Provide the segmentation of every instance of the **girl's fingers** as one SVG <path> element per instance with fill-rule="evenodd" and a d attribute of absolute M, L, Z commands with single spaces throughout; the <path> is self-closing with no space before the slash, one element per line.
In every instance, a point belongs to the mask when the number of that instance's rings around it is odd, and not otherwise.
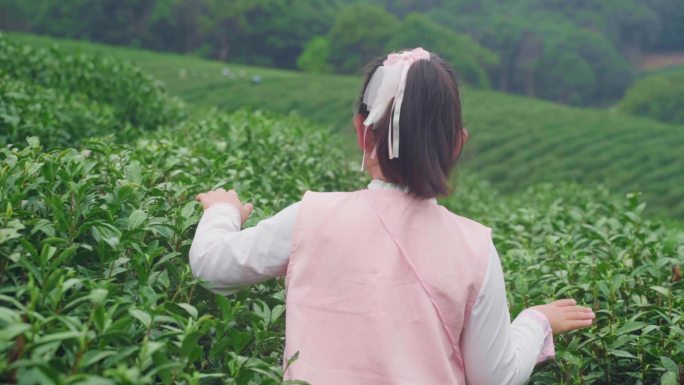
<path fill-rule="evenodd" d="M 564 323 L 566 330 L 570 330 L 584 328 L 591 326 L 593 322 L 592 320 L 574 320 L 572 321 L 567 321 Z"/>
<path fill-rule="evenodd" d="M 196 200 L 201 202 L 205 197 L 206 195 L 205 193 L 201 193 L 199 194 L 195 197 L 195 201 Z"/>
<path fill-rule="evenodd" d="M 248 219 L 251 214 L 253 210 L 253 205 L 250 203 L 246 203 L 243 207 L 243 216 L 242 221 L 244 222 Z"/>
<path fill-rule="evenodd" d="M 594 311 L 590 308 L 582 306 L 567 306 L 560 309 L 560 310 L 567 313 L 568 312 L 581 312 L 590 313 Z"/>
<path fill-rule="evenodd" d="M 572 306 L 576 305 L 576 301 L 573 299 L 562 299 L 554 302 L 553 304 L 559 306 Z"/>
<path fill-rule="evenodd" d="M 594 313 L 584 312 L 569 312 L 564 315 L 565 318 L 569 320 L 591 320 L 595 318 L 595 314 Z"/>

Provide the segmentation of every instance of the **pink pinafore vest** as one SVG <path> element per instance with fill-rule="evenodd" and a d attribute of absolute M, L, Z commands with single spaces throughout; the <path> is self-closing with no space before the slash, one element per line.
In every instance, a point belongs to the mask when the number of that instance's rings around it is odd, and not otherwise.
<path fill-rule="evenodd" d="M 300 379 L 315 385 L 339 384 L 410 385 L 466 384 L 460 344 L 460 337 L 484 278 L 491 240 L 490 229 L 470 220 L 456 215 L 431 201 L 412 198 L 401 191 L 382 189 L 340 193 L 306 193 L 300 206 L 286 280 L 286 330 L 285 365 L 298 352 L 298 358 L 290 362 L 285 372 L 285 379 Z"/>

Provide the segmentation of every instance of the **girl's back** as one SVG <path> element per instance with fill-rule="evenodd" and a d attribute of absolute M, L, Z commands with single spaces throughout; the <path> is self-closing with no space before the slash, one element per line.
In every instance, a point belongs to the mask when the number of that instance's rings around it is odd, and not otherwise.
<path fill-rule="evenodd" d="M 462 355 L 460 349 L 460 331 L 480 290 L 489 254 L 490 230 L 482 225 L 451 213 L 431 200 L 418 200 L 398 190 L 375 189 L 344 193 L 307 193 L 301 202 L 287 275 L 287 323 L 285 359 L 299 352 L 298 357 L 288 368 L 286 378 L 305 379 L 313 384 L 405 384 L 465 384 Z"/>

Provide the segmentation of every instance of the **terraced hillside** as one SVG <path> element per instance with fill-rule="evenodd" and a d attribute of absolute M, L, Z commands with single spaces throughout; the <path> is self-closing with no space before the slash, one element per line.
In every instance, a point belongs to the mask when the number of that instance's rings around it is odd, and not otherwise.
<path fill-rule="evenodd" d="M 476 138 L 473 142 L 475 155 L 469 165 L 504 191 L 513 191 L 535 182 L 567 180 L 591 184 L 601 183 L 618 191 L 639 191 L 645 194 L 653 212 L 668 213 L 681 217 L 684 213 L 684 128 L 609 111 L 573 109 L 550 103 L 489 93 L 474 93 L 466 101 L 466 118 Z"/>
<path fill-rule="evenodd" d="M 190 102 L 218 107 L 224 110 L 231 110 L 239 108 L 262 109 L 288 114 L 292 111 L 297 111 L 303 116 L 317 122 L 337 127 L 349 124 L 354 96 L 360 84 L 360 79 L 353 76 L 338 76 L 307 74 L 297 72 L 230 64 L 206 60 L 191 56 L 163 53 L 53 38 L 42 36 L 14 33 L 6 33 L 11 40 L 27 44 L 33 47 L 51 48 L 56 44 L 63 49 L 72 51 L 102 54 L 133 62 L 163 83 L 168 91 Z M 260 77 L 261 81 L 257 86 L 253 81 L 254 76 Z"/>
<path fill-rule="evenodd" d="M 615 111 L 577 109 L 532 99 L 465 88 L 464 95 L 466 125 L 472 134 L 466 158 L 468 167 L 475 170 L 504 192 L 517 191 L 536 182 L 576 181 L 588 185 L 603 184 L 618 192 L 642 191 L 649 203 L 648 212 L 684 219 L 684 127 L 628 116 Z M 177 55 L 165 54 L 19 34 L 9 34 L 11 39 L 43 47 L 58 43 L 66 49 L 102 53 L 133 61 L 164 83 L 169 91 L 192 103 L 211 105 L 227 110 L 243 107 L 287 113 L 294 111 L 314 121 L 339 128 L 348 126 L 352 106 L 360 81 L 359 77 L 311 75 L 295 72 L 233 65 Z M 251 78 L 260 75 L 260 84 L 254 84 Z"/>

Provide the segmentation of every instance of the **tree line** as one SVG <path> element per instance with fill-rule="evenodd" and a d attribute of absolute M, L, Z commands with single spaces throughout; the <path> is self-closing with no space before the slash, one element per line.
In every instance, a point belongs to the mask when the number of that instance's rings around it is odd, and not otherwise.
<path fill-rule="evenodd" d="M 24 0 L 0 0 L 0 28 L 25 31 L 158 50 L 188 53 L 224 61 L 325 73 L 357 73 L 365 62 L 388 51 L 419 45 L 439 53 L 454 65 L 463 81 L 472 85 L 578 105 L 601 105 L 619 99 L 636 75 L 629 58 L 643 52 L 684 49 L 684 7 L 679 0 L 461 0 L 373 0 L 361 2 L 346 0 Z"/>

